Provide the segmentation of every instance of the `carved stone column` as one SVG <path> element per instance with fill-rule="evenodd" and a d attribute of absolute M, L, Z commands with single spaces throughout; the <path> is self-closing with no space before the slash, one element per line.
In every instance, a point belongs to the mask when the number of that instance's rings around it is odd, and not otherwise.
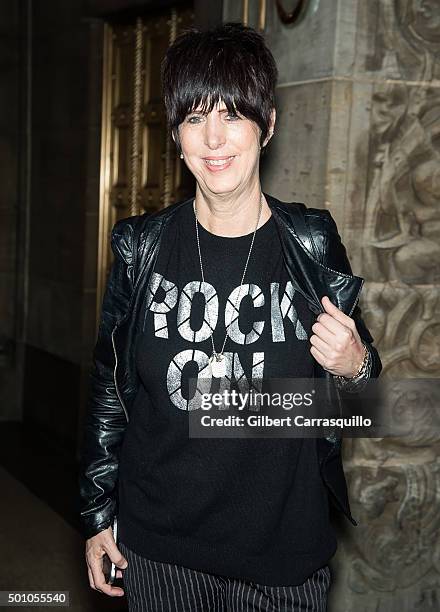
<path fill-rule="evenodd" d="M 360 306 L 384 362 L 383 376 L 392 379 L 440 379 L 440 0 L 310 0 L 299 21 L 289 26 L 280 22 L 274 2 L 267 2 L 265 34 L 279 65 L 278 118 L 275 135 L 263 167 L 263 188 L 281 198 L 331 210 L 348 250 L 354 272 L 366 279 Z M 440 610 L 440 434 L 438 410 L 440 394 L 428 395 L 415 382 L 413 391 L 404 395 L 396 384 L 394 404 L 412 412 L 412 429 L 406 438 L 345 440 L 344 457 L 353 514 L 360 524 L 354 528 L 345 520 L 340 525 L 339 549 L 331 564 L 334 580 L 328 609 L 337 612 L 406 612 Z M 240 18 L 240 3 L 225 1 L 224 20 Z M 295 3 L 282 2 L 287 10 Z"/>

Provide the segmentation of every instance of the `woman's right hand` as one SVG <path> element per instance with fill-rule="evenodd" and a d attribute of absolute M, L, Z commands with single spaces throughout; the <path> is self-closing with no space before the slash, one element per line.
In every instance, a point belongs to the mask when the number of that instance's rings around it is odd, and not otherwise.
<path fill-rule="evenodd" d="M 105 578 L 103 570 L 103 558 L 106 553 L 110 559 L 119 569 L 117 572 L 117 577 L 121 577 L 121 570 L 128 566 L 128 562 L 119 550 L 114 540 L 112 528 L 108 527 L 92 537 L 86 540 L 86 547 L 85 554 L 88 571 L 89 582 L 92 589 L 102 592 L 110 596 L 124 596 L 124 591 L 122 588 L 113 586 L 105 582 Z"/>

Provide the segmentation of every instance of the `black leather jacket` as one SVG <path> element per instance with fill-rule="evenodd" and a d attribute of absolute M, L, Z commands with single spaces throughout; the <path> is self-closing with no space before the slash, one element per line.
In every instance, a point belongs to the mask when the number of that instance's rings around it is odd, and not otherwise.
<path fill-rule="evenodd" d="M 101 317 L 96 345 L 94 350 L 79 476 L 81 506 L 80 511 L 84 535 L 88 538 L 111 525 L 117 510 L 117 485 L 119 453 L 130 411 L 140 383 L 134 360 L 135 338 L 148 282 L 158 253 L 164 228 L 180 206 L 192 205 L 193 198 L 174 204 L 151 215 L 145 214 L 119 220 L 112 229 L 111 242 L 114 258 L 103 300 Z M 354 318 L 358 332 L 369 350 L 372 361 L 370 376 L 377 377 L 383 367 L 376 349 L 372 345 L 373 339 L 362 319 L 358 301 L 364 280 L 353 274 L 335 223 L 329 211 L 307 207 L 301 203 L 284 203 L 264 193 L 271 210 L 278 229 L 286 265 L 294 287 L 305 297 L 311 310 L 316 314 L 324 311 L 320 300 L 325 294 L 346 314 Z M 348 518 L 353 524 L 357 524 L 351 514 L 341 456 L 341 439 L 336 433 L 325 438 L 316 438 L 321 473 L 332 501 Z M 315 361 L 317 377 L 325 377 L 326 393 L 335 401 L 340 401 L 339 393 L 332 376 Z"/>

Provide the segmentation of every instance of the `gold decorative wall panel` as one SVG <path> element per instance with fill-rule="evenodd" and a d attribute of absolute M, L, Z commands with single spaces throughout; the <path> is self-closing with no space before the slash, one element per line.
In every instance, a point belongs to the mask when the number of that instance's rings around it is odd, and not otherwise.
<path fill-rule="evenodd" d="M 97 305 L 97 318 L 100 311 L 105 283 L 112 259 L 109 241 L 111 228 L 118 219 L 146 212 L 152 212 L 194 193 L 194 180 L 178 156 L 167 127 L 164 107 L 161 94 L 160 68 L 162 59 L 169 45 L 181 31 L 192 26 L 194 16 L 190 9 L 172 9 L 166 13 L 140 17 L 124 23 L 109 23 L 105 24 L 104 43 L 101 166 Z"/>

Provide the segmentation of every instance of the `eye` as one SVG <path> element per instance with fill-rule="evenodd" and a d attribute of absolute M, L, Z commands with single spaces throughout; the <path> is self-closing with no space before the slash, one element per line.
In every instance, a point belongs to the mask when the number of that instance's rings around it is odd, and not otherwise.
<path fill-rule="evenodd" d="M 198 124 L 202 120 L 202 116 L 193 114 L 194 115 L 189 115 L 186 120 L 188 123 L 193 124 Z"/>
<path fill-rule="evenodd" d="M 233 112 L 227 112 L 229 111 L 225 108 L 219 111 L 224 118 L 225 116 L 228 121 L 235 121 L 241 118 L 237 112 L 231 111 Z"/>

